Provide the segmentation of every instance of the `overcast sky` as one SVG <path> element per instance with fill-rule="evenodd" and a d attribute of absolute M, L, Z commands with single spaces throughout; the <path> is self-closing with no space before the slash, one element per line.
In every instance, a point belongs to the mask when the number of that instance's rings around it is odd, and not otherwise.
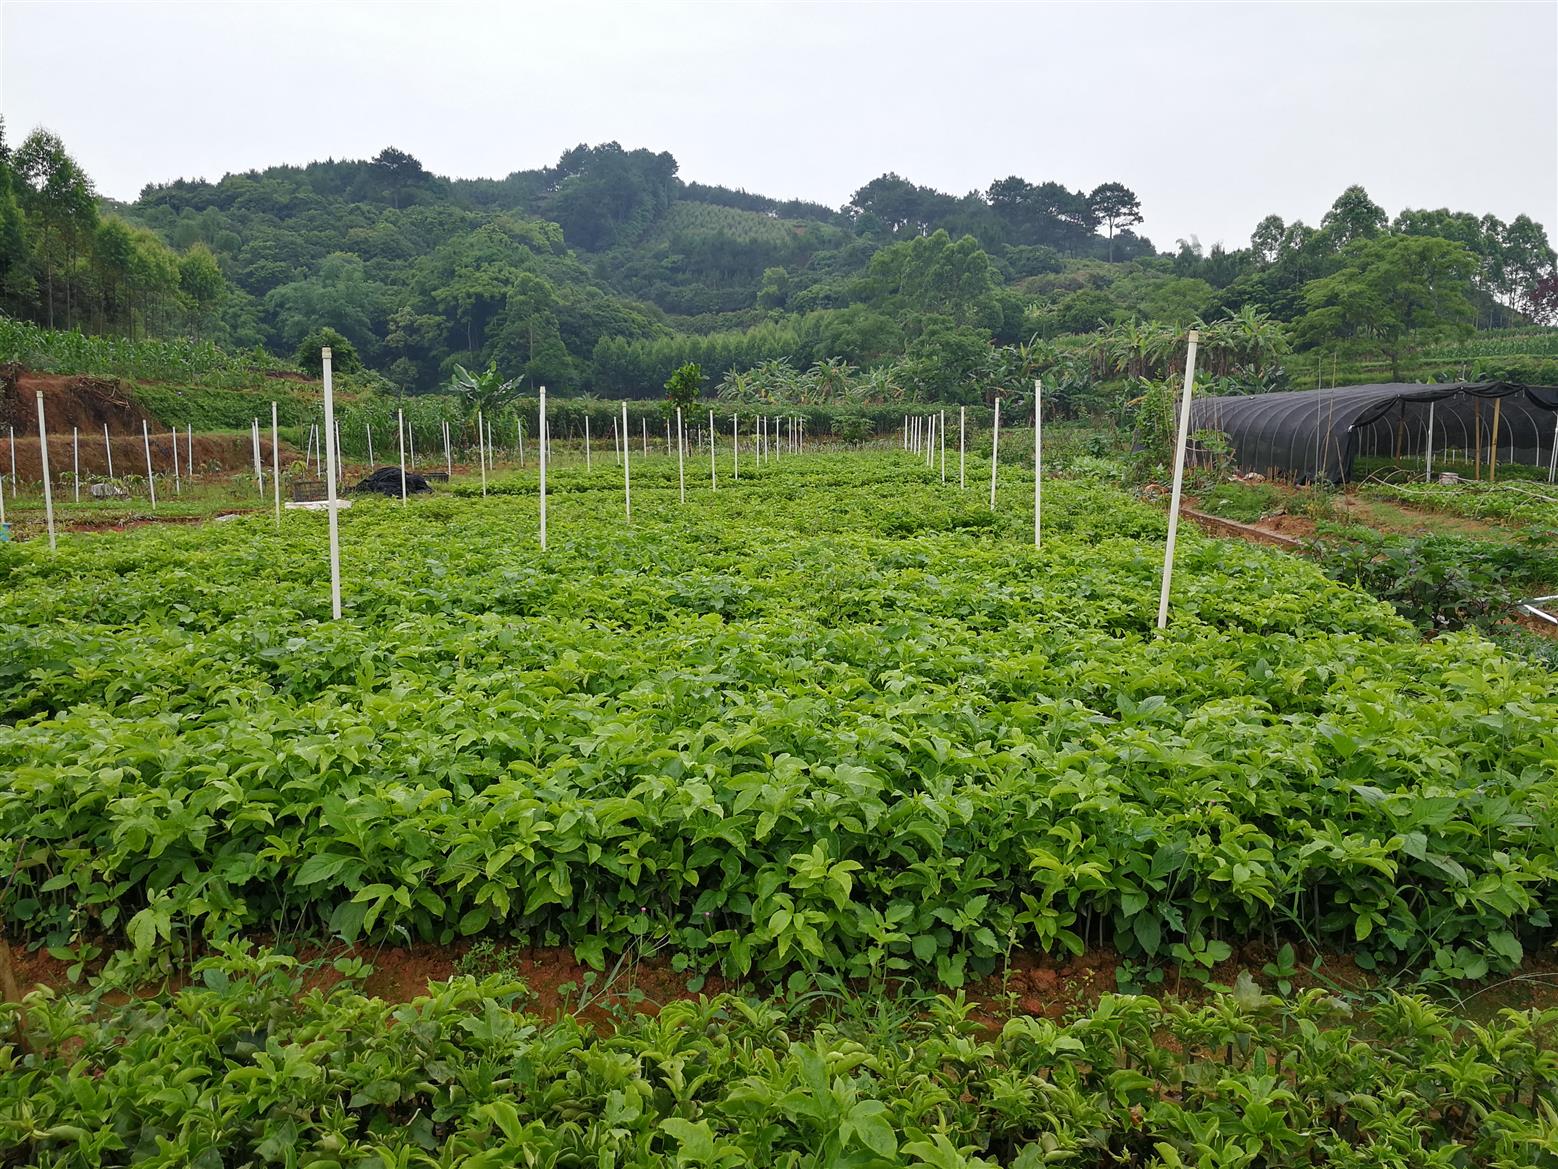
<path fill-rule="evenodd" d="M 1010 174 L 1085 188 L 1118 179 L 1138 192 L 1147 218 L 1141 229 L 1162 249 L 1183 236 L 1240 247 L 1265 213 L 1316 222 L 1343 187 L 1359 182 L 1393 215 L 1405 205 L 1531 216 L 1558 232 L 1558 4 L 938 4 L 674 3 L 592 4 L 67 3 L 0 0 L 0 103 L 12 144 L 38 124 L 56 131 L 106 195 L 131 200 L 145 183 L 331 157 L 366 157 L 393 143 L 443 175 L 495 176 L 552 163 L 566 147 L 609 140 L 674 153 L 682 178 L 841 205 L 857 187 L 887 170 L 958 195 Z"/>

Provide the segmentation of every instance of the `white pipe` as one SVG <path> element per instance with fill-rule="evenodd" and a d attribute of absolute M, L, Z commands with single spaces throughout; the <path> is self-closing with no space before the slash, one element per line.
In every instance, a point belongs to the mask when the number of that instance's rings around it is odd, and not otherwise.
<path fill-rule="evenodd" d="M 647 418 L 641 416 L 642 452 L 646 458 L 648 454 L 647 431 Z"/>
<path fill-rule="evenodd" d="M 1436 403 L 1431 400 L 1428 423 L 1425 452 L 1425 482 L 1431 482 L 1432 474 L 1431 468 L 1433 453 L 1433 432 L 1435 408 Z"/>
<path fill-rule="evenodd" d="M 403 505 L 407 502 L 406 458 L 405 431 L 402 410 L 397 409 L 397 429 L 399 456 L 400 484 L 400 492 Z"/>
<path fill-rule="evenodd" d="M 1188 337 L 1188 344 L 1175 457 L 1175 463 L 1157 625 L 1160 630 L 1166 627 L 1183 479 L 1186 446 L 1190 421 L 1195 362 L 1198 342 L 1198 331 L 1190 330 Z"/>
<path fill-rule="evenodd" d="M 959 466 L 959 482 L 960 490 L 966 490 L 966 481 L 965 470 L 966 406 L 959 406 L 959 444 L 958 448 Z"/>
<path fill-rule="evenodd" d="M 105 422 L 103 429 L 105 442 L 105 448 L 107 459 L 108 476 L 111 481 L 114 477 L 111 443 L 108 426 Z"/>
<path fill-rule="evenodd" d="M 272 419 L 272 475 L 275 518 L 276 527 L 279 527 L 282 511 L 280 492 L 279 459 L 279 432 L 277 403 L 273 400 L 271 409 Z"/>
<path fill-rule="evenodd" d="M 946 484 L 946 445 L 945 432 L 946 428 L 945 413 L 944 409 L 939 412 L 939 420 L 938 431 L 940 447 L 940 474 L 942 485 Z"/>
<path fill-rule="evenodd" d="M 545 551 L 547 547 L 547 478 L 548 456 L 546 437 L 546 389 L 544 385 L 539 387 L 538 426 L 540 433 L 539 460 L 539 537 L 541 550 Z"/>
<path fill-rule="evenodd" d="M 51 553 L 56 550 L 56 535 L 53 506 L 47 435 L 46 431 L 44 397 L 43 393 L 40 389 L 36 394 L 36 406 L 40 444 L 41 466 L 44 494 L 46 522 Z"/>
<path fill-rule="evenodd" d="M 585 443 L 586 465 L 587 472 L 592 469 L 590 430 L 590 421 L 587 407 L 584 419 L 584 431 Z"/>
<path fill-rule="evenodd" d="M 338 620 L 342 617 L 340 570 L 340 556 L 336 468 L 336 455 L 333 440 L 326 443 L 327 466 L 328 472 L 326 478 L 332 617 Z M 326 429 L 333 432 L 334 416 L 331 348 L 323 347 L 321 351 L 325 422 Z"/>
<path fill-rule="evenodd" d="M 155 485 L 149 441 L 149 431 L 146 422 L 143 418 L 143 442 L 145 454 L 151 509 L 156 510 L 156 500 Z"/>
<path fill-rule="evenodd" d="M 73 426 L 73 467 L 74 501 L 78 503 L 80 499 L 79 444 L 79 428 Z"/>
<path fill-rule="evenodd" d="M 179 457 L 177 449 L 177 432 L 175 427 L 171 432 L 173 455 L 173 463 L 175 482 L 175 489 L 176 495 L 181 493 L 181 485 L 179 461 Z"/>
<path fill-rule="evenodd" d="M 259 433 L 259 421 L 256 416 L 252 422 L 251 431 L 254 472 L 256 477 L 259 495 L 263 500 L 264 490 L 263 471 L 261 461 Z"/>
<path fill-rule="evenodd" d="M 626 522 L 631 523 L 630 452 L 628 448 L 626 434 L 627 420 L 627 408 L 625 400 L 621 405 L 621 432 L 623 440 L 622 447 L 622 462 L 624 473 L 624 486 L 625 514 Z"/>
<path fill-rule="evenodd" d="M 995 403 L 992 442 L 992 459 L 989 504 L 990 510 L 995 510 L 997 481 L 999 428 L 1000 424 L 1000 400 L 997 396 Z"/>
<path fill-rule="evenodd" d="M 685 433 L 681 407 L 678 406 L 676 411 L 677 425 L 677 452 L 679 487 L 679 498 L 681 503 L 685 505 L 685 474 L 684 469 Z"/>
<path fill-rule="evenodd" d="M 733 462 L 733 482 L 739 482 L 739 445 L 738 416 L 733 411 L 732 422 L 732 432 L 733 444 L 732 448 Z"/>
<path fill-rule="evenodd" d="M 1041 418 L 1041 380 L 1035 379 L 1034 425 L 1034 459 L 1035 463 L 1034 476 L 1034 541 L 1036 549 L 1041 546 L 1041 493 L 1042 471 Z"/>
<path fill-rule="evenodd" d="M 186 473 L 189 478 L 194 479 L 194 470 L 192 428 L 192 424 L 186 423 Z"/>
<path fill-rule="evenodd" d="M 711 409 L 708 414 L 709 422 L 709 446 L 711 481 L 711 489 L 717 491 L 716 460 L 716 451 L 714 415 Z"/>
<path fill-rule="evenodd" d="M 368 455 L 368 459 L 370 466 L 370 470 L 374 460 L 371 423 L 365 423 L 365 427 L 367 439 Z"/>
<path fill-rule="evenodd" d="M 486 439 L 482 411 L 478 409 L 477 427 L 478 431 L 478 450 L 481 473 L 482 495 L 485 499 L 487 492 L 487 466 Z"/>

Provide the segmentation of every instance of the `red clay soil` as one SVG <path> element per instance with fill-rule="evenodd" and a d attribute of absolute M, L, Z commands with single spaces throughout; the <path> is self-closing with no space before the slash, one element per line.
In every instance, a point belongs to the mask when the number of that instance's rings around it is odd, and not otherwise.
<path fill-rule="evenodd" d="M 64 430 L 67 434 L 72 427 L 100 433 L 105 423 L 112 432 L 139 432 L 143 418 L 154 430 L 162 427 L 159 420 L 144 413 L 117 379 L 35 373 L 13 363 L 0 368 L 0 423 L 36 434 L 37 418 L 36 393 L 43 391 L 47 422 L 51 431 Z"/>
<path fill-rule="evenodd" d="M 731 982 L 712 974 L 691 990 L 689 974 L 672 970 L 670 962 L 659 956 L 593 973 L 565 948 L 502 946 L 473 954 L 469 942 L 448 947 L 421 943 L 409 946 L 299 946 L 294 953 L 304 968 L 304 988 L 330 990 L 345 979 L 332 963 L 342 957 L 356 958 L 373 968 L 362 984 L 364 992 L 391 1002 L 409 1002 L 458 973 L 501 974 L 526 985 L 525 1010 L 549 1021 L 570 1014 L 608 1029 L 624 1011 L 654 1014 L 666 1003 L 730 991 L 786 999 L 781 987 Z M 981 1020 L 993 1027 L 1015 1014 L 1060 1018 L 1095 1007 L 1102 995 L 1118 992 L 1119 958 L 1109 949 L 1100 949 L 1062 960 L 1019 950 L 1004 968 L 966 988 Z M 1530 958 L 1514 973 L 1482 984 L 1454 988 L 1462 1012 L 1473 1019 L 1490 1019 L 1502 1008 L 1545 1009 L 1558 1006 L 1558 961 Z M 1301 954 L 1290 986 L 1294 994 L 1317 987 L 1340 992 L 1360 992 L 1379 985 L 1379 976 L 1361 970 L 1348 954 L 1325 953 L 1316 969 L 1312 954 Z M 16 980 L 24 994 L 38 986 L 69 992 L 68 964 L 45 953 L 16 947 L 12 949 Z M 1207 973 L 1207 983 L 1232 987 L 1242 972 L 1250 972 L 1265 989 L 1273 990 L 1273 980 L 1260 970 L 1274 956 L 1267 944 L 1252 941 Z M 1211 994 L 1206 985 L 1165 966 L 1161 983 L 1142 985 L 1146 993 L 1197 1001 Z M 165 985 L 148 986 L 140 993 L 153 994 Z M 166 986 L 182 986 L 184 979 L 176 976 Z"/>

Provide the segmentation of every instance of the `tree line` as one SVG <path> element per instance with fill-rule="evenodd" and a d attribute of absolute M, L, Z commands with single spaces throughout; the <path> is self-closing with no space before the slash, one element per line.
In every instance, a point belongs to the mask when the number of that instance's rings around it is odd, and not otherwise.
<path fill-rule="evenodd" d="M 207 336 L 229 347 L 292 354 L 327 326 L 391 389 L 415 394 L 445 386 L 455 369 L 496 367 L 528 390 L 652 397 L 676 368 L 696 362 L 713 390 L 729 375 L 780 360 L 801 371 L 835 359 L 861 370 L 890 368 L 918 394 L 958 401 L 992 352 L 1042 340 L 1074 355 L 1077 377 L 1128 376 L 1100 355 L 1128 331 L 1169 330 L 1259 317 L 1294 351 L 1343 344 L 1374 346 L 1399 368 L 1422 339 L 1482 327 L 1550 320 L 1558 304 L 1553 252 L 1541 227 L 1523 214 L 1508 223 L 1465 211 L 1405 209 L 1392 219 L 1359 186 L 1344 191 L 1316 227 L 1267 216 L 1244 247 L 1203 249 L 1192 239 L 1161 255 L 1137 230 L 1147 213 L 1126 185 L 1111 180 L 1087 191 L 1011 175 L 965 196 L 951 196 L 890 173 L 869 181 L 840 209 L 683 181 L 674 156 L 609 143 L 566 150 L 555 164 L 489 180 L 445 180 L 393 146 L 370 159 L 325 161 L 147 186 L 132 205 L 109 206 L 55 136 L 38 129 L 0 162 L 0 294 L 5 312 L 46 324 L 105 332 Z M 1284 384 L 1282 359 L 1224 372 L 1270 389 Z"/>

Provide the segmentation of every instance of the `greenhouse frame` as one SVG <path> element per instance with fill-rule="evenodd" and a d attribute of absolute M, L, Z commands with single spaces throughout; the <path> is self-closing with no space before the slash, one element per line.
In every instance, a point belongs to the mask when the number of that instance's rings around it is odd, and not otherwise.
<path fill-rule="evenodd" d="M 1228 437 L 1233 461 L 1239 469 L 1301 484 L 1323 480 L 1336 484 L 1352 481 L 1355 459 L 1374 455 L 1423 461 L 1428 474 L 1437 459 L 1464 461 L 1490 469 L 1515 463 L 1545 469 L 1551 479 L 1558 475 L 1558 387 L 1498 381 L 1430 384 L 1391 383 L 1244 396 L 1205 397 L 1192 401 L 1191 431 L 1219 431 Z M 1197 444 L 1199 457 L 1207 455 L 1203 444 Z"/>

